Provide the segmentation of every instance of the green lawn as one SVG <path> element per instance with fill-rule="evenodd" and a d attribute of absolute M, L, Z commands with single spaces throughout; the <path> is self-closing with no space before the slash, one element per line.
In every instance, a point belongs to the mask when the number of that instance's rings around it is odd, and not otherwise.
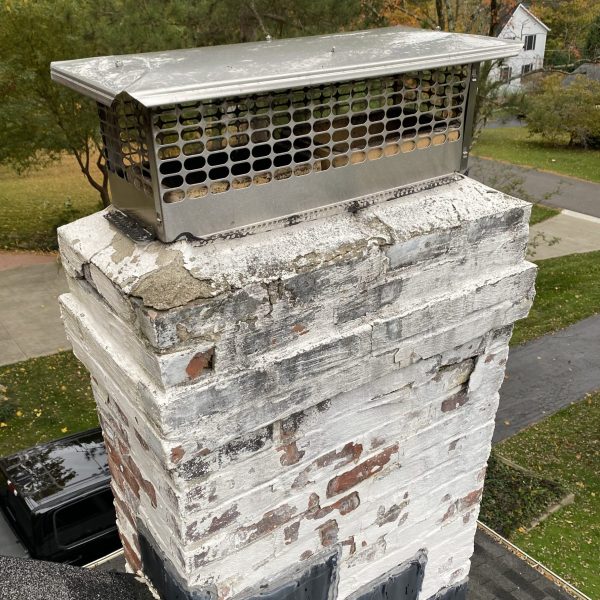
<path fill-rule="evenodd" d="M 566 143 L 562 146 L 552 146 L 538 135 L 530 136 L 526 127 L 485 129 L 473 147 L 472 153 L 477 156 L 509 162 L 517 165 L 526 166 L 547 170 L 596 182 L 600 182 L 600 150 L 593 150 L 569 147 Z"/>
<path fill-rule="evenodd" d="M 498 533 L 507 538 L 522 528 L 528 528 L 534 520 L 542 515 L 552 506 L 564 498 L 569 492 L 559 483 L 546 477 L 542 477 L 525 469 L 517 468 L 512 464 L 507 464 L 497 452 L 493 450 L 489 460 L 486 473 L 485 490 L 482 501 L 479 519 L 488 526 Z"/>
<path fill-rule="evenodd" d="M 58 438 L 69 433 L 87 429 L 98 425 L 96 410 L 91 391 L 88 373 L 71 352 L 64 352 L 50 356 L 32 359 L 22 362 L 0 367 L 0 456 L 5 455 L 41 442 Z"/>
<path fill-rule="evenodd" d="M 532 209 L 530 220 L 530 225 L 534 225 L 546 220 L 557 215 L 561 212 L 559 209 L 548 207 L 538 204 L 533 204 Z"/>
<path fill-rule="evenodd" d="M 99 196 L 87 182 L 72 158 L 66 157 L 59 163 L 55 163 L 41 170 L 29 172 L 20 176 L 8 168 L 0 167 L 0 249 L 52 250 L 56 248 L 56 227 L 100 209 Z"/>
<path fill-rule="evenodd" d="M 563 508 L 528 532 L 516 531 L 510 537 L 511 541 L 536 559 L 593 598 L 600 598 L 600 391 L 563 410 L 497 446 L 496 451 L 500 455 L 528 468 L 542 477 L 557 481 L 565 488 L 576 495 L 574 503 Z"/>
<path fill-rule="evenodd" d="M 511 345 L 517 345 L 547 333 L 559 330 L 587 317 L 600 312 L 600 251 L 577 254 L 537 261 L 539 268 L 536 283 L 536 297 L 529 316 L 524 320 L 517 322 L 511 341 Z"/>

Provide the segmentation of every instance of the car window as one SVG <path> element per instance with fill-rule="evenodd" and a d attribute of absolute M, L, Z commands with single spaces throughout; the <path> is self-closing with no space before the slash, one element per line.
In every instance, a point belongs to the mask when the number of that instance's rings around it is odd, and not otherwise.
<path fill-rule="evenodd" d="M 55 531 L 58 544 L 62 546 L 70 546 L 78 542 L 112 528 L 116 527 L 116 519 L 112 493 L 109 489 L 72 503 L 57 510 L 54 517 Z"/>

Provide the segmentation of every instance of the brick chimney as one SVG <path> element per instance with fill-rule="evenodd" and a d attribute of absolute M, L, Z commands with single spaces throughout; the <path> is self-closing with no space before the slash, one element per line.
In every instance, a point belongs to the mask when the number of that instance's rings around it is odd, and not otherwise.
<path fill-rule="evenodd" d="M 89 370 L 110 460 L 119 528 L 129 569 L 143 574 L 163 598 L 366 598 L 464 598 L 486 466 L 513 322 L 527 315 L 532 300 L 535 267 L 524 260 L 528 231 L 529 205 L 458 175 L 453 182 L 370 207 L 241 238 L 211 242 L 133 242 L 98 213 L 59 229 L 61 253 L 71 292 L 61 297 L 63 319 L 76 354 Z"/>

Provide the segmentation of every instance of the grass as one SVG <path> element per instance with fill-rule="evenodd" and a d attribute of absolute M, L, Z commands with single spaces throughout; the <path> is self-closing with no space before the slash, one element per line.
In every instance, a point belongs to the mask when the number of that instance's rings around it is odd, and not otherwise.
<path fill-rule="evenodd" d="M 534 225 L 560 214 L 560 209 L 553 208 L 544 206 L 539 204 L 533 204 L 532 209 L 530 220 L 530 225 Z"/>
<path fill-rule="evenodd" d="M 518 468 L 508 464 L 493 450 L 487 465 L 485 487 L 479 519 L 495 531 L 507 538 L 520 529 L 529 527 L 533 520 L 544 514 L 550 506 L 558 502 L 567 495 L 566 489 L 559 483 L 548 478 L 539 476 L 527 470 Z"/>
<path fill-rule="evenodd" d="M 72 157 L 66 157 L 61 161 L 39 170 L 20 175 L 7 168 L 0 168 L 0 249 L 53 250 L 57 248 L 56 235 L 56 227 L 96 211 L 100 208 L 99 196 L 86 181 Z"/>
<path fill-rule="evenodd" d="M 562 329 L 580 320 L 600 312 L 600 251 L 578 254 L 536 261 L 539 268 L 536 283 L 536 297 L 532 308 L 527 319 L 517 322 L 511 341 L 511 345 L 518 345 L 547 333 Z"/>
<path fill-rule="evenodd" d="M 600 150 L 594 150 L 570 147 L 566 143 L 561 146 L 553 146 L 538 135 L 530 136 L 526 127 L 513 127 L 509 128 L 485 129 L 471 151 L 474 155 L 509 162 L 517 165 L 552 171 L 556 173 L 580 178 L 600 183 Z"/>
<path fill-rule="evenodd" d="M 0 457 L 38 443 L 58 438 L 69 433 L 87 429 L 98 425 L 97 415 L 89 381 L 89 374 L 71 352 L 63 352 L 51 356 L 36 358 L 6 366 L 0 368 Z"/>
<path fill-rule="evenodd" d="M 511 541 L 592 598 L 600 598 L 600 392 L 596 392 L 497 446 L 496 451 L 502 456 L 528 468 L 543 478 L 551 478 L 576 495 L 574 503 L 562 508 L 529 532 L 517 531 L 510 536 Z"/>

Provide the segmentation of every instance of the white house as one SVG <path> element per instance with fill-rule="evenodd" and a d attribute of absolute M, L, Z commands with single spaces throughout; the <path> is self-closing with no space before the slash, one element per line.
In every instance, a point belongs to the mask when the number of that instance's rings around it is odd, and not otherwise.
<path fill-rule="evenodd" d="M 522 4 L 519 4 L 508 17 L 498 37 L 502 39 L 522 40 L 523 48 L 518 55 L 504 60 L 499 66 L 492 71 L 492 75 L 496 78 L 506 82 L 506 88 L 511 91 L 517 91 L 521 86 L 521 76 L 543 67 L 547 33 L 551 30 Z"/>

